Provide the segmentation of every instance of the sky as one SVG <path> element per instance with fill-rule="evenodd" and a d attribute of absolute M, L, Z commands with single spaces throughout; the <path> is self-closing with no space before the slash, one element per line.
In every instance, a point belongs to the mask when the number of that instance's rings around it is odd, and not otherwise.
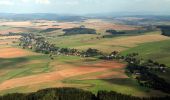
<path fill-rule="evenodd" d="M 159 14 L 170 14 L 170 0 L 0 0 L 0 13 L 47 13 L 66 14 L 93 14 L 112 13 L 125 13 L 129 12 L 138 13 Z"/>

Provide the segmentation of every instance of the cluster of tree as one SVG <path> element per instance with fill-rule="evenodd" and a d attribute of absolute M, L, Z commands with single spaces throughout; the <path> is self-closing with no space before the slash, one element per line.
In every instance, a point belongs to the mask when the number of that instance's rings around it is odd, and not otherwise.
<path fill-rule="evenodd" d="M 47 28 L 47 29 L 40 31 L 40 33 L 51 32 L 62 29 L 60 28 Z"/>
<path fill-rule="evenodd" d="M 112 53 L 108 55 L 104 55 L 100 57 L 100 59 L 111 60 L 115 59 L 119 60 L 123 60 L 127 62 L 128 64 L 127 63 L 126 73 L 131 76 L 133 76 L 136 80 L 137 78 L 137 80 L 141 86 L 145 86 L 146 87 L 155 89 L 160 90 L 167 93 L 170 93 L 170 83 L 168 83 L 162 78 L 161 78 L 154 73 L 156 71 L 162 72 L 162 73 L 166 72 L 166 68 L 169 68 L 164 64 L 160 64 L 157 62 L 150 59 L 146 61 L 144 60 L 142 60 L 137 57 L 140 54 L 136 53 L 132 53 L 125 56 L 120 55 L 118 51 L 113 51 Z"/>
<path fill-rule="evenodd" d="M 132 64 L 128 64 L 127 69 L 127 73 L 129 73 L 131 75 L 135 76 L 135 77 L 140 85 L 143 86 L 150 88 L 151 88 L 162 91 L 166 93 L 170 93 L 170 83 L 166 82 L 163 78 L 161 78 L 157 75 L 153 73 L 149 70 L 148 69 L 146 66 L 144 66 L 137 64 L 133 63 L 135 64 L 130 63 Z"/>
<path fill-rule="evenodd" d="M 156 97 L 142 98 L 129 95 L 127 95 L 119 93 L 112 91 L 109 92 L 105 91 L 98 91 L 97 96 L 97 100 L 168 100 L 170 97 L 169 96 L 161 97 Z"/>
<path fill-rule="evenodd" d="M 120 35 L 127 34 L 125 35 L 133 34 L 131 35 L 138 34 L 142 34 L 148 32 L 156 31 L 158 29 L 154 26 L 148 25 L 150 26 L 144 26 L 141 28 L 134 30 L 127 30 L 121 31 L 111 30 L 107 30 L 105 31 L 113 35 Z"/>
<path fill-rule="evenodd" d="M 53 44 L 52 44 L 45 40 L 45 38 L 41 37 L 36 37 L 35 35 L 31 34 L 23 34 L 21 38 L 20 37 L 20 42 L 19 46 L 23 47 L 24 49 L 27 48 L 35 50 L 37 52 L 47 54 L 52 54 L 50 55 L 51 59 L 53 59 L 52 55 L 55 54 L 53 55 L 58 55 L 62 54 L 67 55 L 72 55 L 76 56 L 89 57 L 96 56 L 100 54 L 99 50 L 90 48 L 85 51 L 78 51 L 77 49 L 63 48 L 57 47 Z"/>
<path fill-rule="evenodd" d="M 83 51 L 82 50 L 81 55 L 84 55 L 86 57 L 91 57 L 96 56 L 102 54 L 102 53 L 98 51 L 100 50 L 90 48 L 85 51 Z"/>
<path fill-rule="evenodd" d="M 148 26 L 145 27 L 142 28 L 144 29 L 131 30 L 129 30 L 123 31 L 127 34 L 143 34 L 144 33 L 156 31 L 157 30 L 153 28 L 153 30 L 151 25 L 150 27 Z"/>
<path fill-rule="evenodd" d="M 114 30 L 107 30 L 105 31 L 113 35 L 118 34 L 127 34 L 125 32 L 121 32 Z"/>
<path fill-rule="evenodd" d="M 169 36 L 170 36 L 170 26 L 158 26 L 158 28 L 160 28 L 162 32 L 162 35 Z"/>
<path fill-rule="evenodd" d="M 52 88 L 48 89 L 40 90 L 38 91 L 33 93 L 25 94 L 21 94 L 17 93 L 5 95 L 0 97 L 0 100 L 169 100 L 170 98 L 169 96 L 163 97 L 155 97 L 145 98 L 133 97 L 135 96 L 126 95 L 114 92 L 100 91 L 97 94 L 97 96 L 90 92 L 79 89 L 71 88 Z"/>
<path fill-rule="evenodd" d="M 105 54 L 104 56 L 104 54 L 99 57 L 101 59 L 108 60 L 119 59 L 117 60 L 124 59 L 124 56 L 121 56 L 118 51 L 114 51 L 112 52 L 111 53 L 107 55 Z"/>
<path fill-rule="evenodd" d="M 126 73 L 129 75 L 133 76 L 138 82 L 141 86 L 145 86 L 146 87 L 151 88 L 162 91 L 166 93 L 170 93 L 170 83 L 166 82 L 165 80 L 154 73 L 156 71 L 165 72 L 167 67 L 163 64 L 159 64 L 158 62 L 155 62 L 151 60 L 145 61 L 141 61 L 141 60 L 136 58 L 137 54 L 133 53 L 134 54 L 131 54 L 125 57 L 125 61 L 128 62 Z"/>
<path fill-rule="evenodd" d="M 62 30 L 66 33 L 63 35 L 69 35 L 82 34 L 96 34 L 96 30 L 87 28 L 83 28 L 82 27 L 78 28 L 74 28 L 66 29 Z"/>
<path fill-rule="evenodd" d="M 162 72 L 166 72 L 166 68 L 167 68 L 169 67 L 164 64 L 161 64 L 157 62 L 150 59 L 148 59 L 144 64 L 143 62 L 143 66 L 145 66 L 150 70 Z"/>
<path fill-rule="evenodd" d="M 138 53 L 134 53 L 128 54 L 125 56 L 121 55 L 118 51 L 115 51 L 111 52 L 111 53 L 107 55 L 105 54 L 106 55 L 102 54 L 99 58 L 101 59 L 108 60 L 118 59 L 116 60 L 123 60 L 130 64 L 132 63 L 133 65 L 133 63 L 138 64 L 143 64 L 141 65 L 146 66 L 147 69 L 149 70 L 162 72 L 166 72 L 166 68 L 168 68 L 165 64 L 161 64 L 157 62 L 150 59 L 146 60 L 140 59 L 138 57 L 139 54 Z M 144 61 L 141 61 L 142 60 Z"/>

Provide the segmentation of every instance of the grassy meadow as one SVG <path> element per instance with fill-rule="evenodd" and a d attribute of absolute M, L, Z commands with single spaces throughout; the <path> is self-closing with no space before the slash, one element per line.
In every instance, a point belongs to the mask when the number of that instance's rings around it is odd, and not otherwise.
<path fill-rule="evenodd" d="M 169 46 L 170 42 L 170 39 L 166 40 L 157 42 L 145 43 L 141 44 L 138 46 L 134 47 L 122 52 L 122 54 L 126 54 L 134 52 L 138 52 L 139 53 L 141 58 L 148 59 L 152 59 L 161 63 L 168 64 L 166 65 L 170 66 L 170 44 Z"/>

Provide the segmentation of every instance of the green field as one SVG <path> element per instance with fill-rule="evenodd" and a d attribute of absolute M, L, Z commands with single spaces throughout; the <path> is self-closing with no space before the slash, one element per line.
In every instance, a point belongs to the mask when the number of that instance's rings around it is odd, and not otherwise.
<path fill-rule="evenodd" d="M 140 58 L 141 57 L 145 59 L 152 59 L 161 63 L 166 64 L 169 66 L 170 66 L 170 47 L 169 43 L 170 45 L 170 40 L 166 40 L 164 41 L 157 42 L 145 43 L 139 45 L 139 46 L 132 48 L 131 48 L 127 50 L 122 52 L 122 54 L 125 54 L 123 55 L 130 53 L 136 52 L 140 54 Z"/>
<path fill-rule="evenodd" d="M 142 43 L 146 43 L 150 42 L 157 41 L 167 40 L 169 38 L 160 35 L 160 31 L 152 31 L 154 32 L 150 32 L 144 33 L 140 35 L 129 35 L 111 36 L 103 38 L 103 35 L 87 34 L 83 35 L 65 36 L 61 36 L 55 35 L 52 37 L 48 37 L 48 34 L 46 34 L 48 41 L 49 41 L 59 47 L 70 48 L 75 48 L 81 50 L 85 50 L 89 48 L 94 48 L 99 50 L 105 53 L 109 53 L 115 50 L 119 51 L 123 51 L 136 46 L 136 45 L 140 45 Z M 148 36 L 152 38 L 147 38 Z M 140 39 L 143 41 L 138 41 Z M 158 39 L 155 39 L 156 38 Z"/>
<path fill-rule="evenodd" d="M 2 59 L 1 57 L 0 67 L 1 73 L 4 72 L 6 72 L 1 75 L 0 82 L 10 79 L 20 77 L 28 76 L 30 75 L 42 73 L 49 72 L 51 68 L 48 65 L 49 61 L 47 57 L 45 56 L 29 56 L 27 57 L 18 58 Z"/>
<path fill-rule="evenodd" d="M 7 30 L 12 28 L 13 27 L 5 26 L 0 26 L 0 30 Z"/>

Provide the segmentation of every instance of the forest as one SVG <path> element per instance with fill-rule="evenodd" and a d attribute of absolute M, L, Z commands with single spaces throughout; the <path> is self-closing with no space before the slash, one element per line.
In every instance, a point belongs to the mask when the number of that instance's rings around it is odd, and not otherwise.
<path fill-rule="evenodd" d="M 119 32 L 115 30 L 107 30 L 105 31 L 113 35 L 116 34 L 127 34 L 124 32 Z"/>
<path fill-rule="evenodd" d="M 63 35 L 69 35 L 82 34 L 96 34 L 96 30 L 87 28 L 83 28 L 79 27 L 81 28 L 74 28 L 66 29 L 62 30 L 66 33 Z"/>
<path fill-rule="evenodd" d="M 162 35 L 169 36 L 170 36 L 170 26 L 166 25 L 162 25 L 164 26 L 158 26 L 158 28 L 160 28 L 162 32 Z"/>
<path fill-rule="evenodd" d="M 49 28 L 45 29 L 39 32 L 41 33 L 46 32 L 50 32 L 62 29 L 60 28 Z"/>
<path fill-rule="evenodd" d="M 135 96 L 121 94 L 113 91 L 108 92 L 106 91 L 98 91 L 97 95 L 94 94 L 90 92 L 84 90 L 73 88 L 50 88 L 48 89 L 40 90 L 36 92 L 32 93 L 22 94 L 23 93 L 18 93 L 8 94 L 0 97 L 0 100 L 169 100 L 170 98 L 169 96 L 163 97 L 151 97 L 147 98 L 133 97 Z"/>

